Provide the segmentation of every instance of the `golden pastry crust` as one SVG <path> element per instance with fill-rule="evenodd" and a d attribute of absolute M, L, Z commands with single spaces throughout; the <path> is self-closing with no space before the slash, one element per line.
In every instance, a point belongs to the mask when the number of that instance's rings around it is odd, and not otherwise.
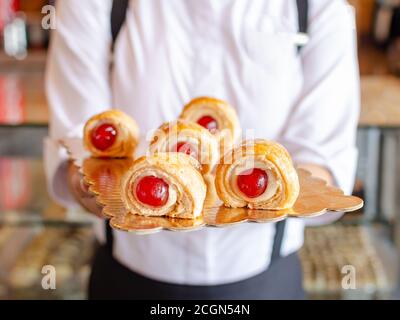
<path fill-rule="evenodd" d="M 201 173 L 206 174 L 212 170 L 219 159 L 219 155 L 218 142 L 215 136 L 211 134 L 208 130 L 195 123 L 182 120 L 178 120 L 173 122 L 167 122 L 160 126 L 153 136 L 150 143 L 149 150 L 152 155 L 158 152 L 175 152 L 176 144 L 182 142 L 187 143 L 196 150 L 198 160 L 201 166 Z"/>
<path fill-rule="evenodd" d="M 193 166 L 196 162 L 192 157 L 182 153 L 172 152 L 166 153 L 158 153 L 152 156 L 139 158 L 135 161 L 130 169 L 123 177 L 121 183 L 123 201 L 127 209 L 132 213 L 147 216 L 167 216 L 171 217 L 193 219 L 202 214 L 203 207 L 206 194 L 206 185 L 201 174 L 198 169 Z M 152 207 L 142 203 L 138 200 L 133 192 L 137 183 L 143 176 L 155 176 L 164 180 L 169 186 L 169 197 L 167 203 L 161 207 Z"/>
<path fill-rule="evenodd" d="M 207 115 L 212 117 L 218 122 L 218 129 L 214 135 L 216 136 L 220 143 L 220 153 L 223 154 L 235 144 L 241 135 L 241 130 L 239 120 L 235 109 L 226 102 L 215 98 L 207 97 L 200 97 L 192 100 L 185 106 L 179 118 L 193 122 L 197 122 L 202 117 Z"/>
<path fill-rule="evenodd" d="M 299 194 L 299 180 L 290 156 L 286 149 L 281 145 L 275 142 L 261 139 L 256 140 L 244 141 L 241 145 L 227 153 L 217 166 L 215 183 L 218 195 L 226 206 L 235 208 L 242 207 L 248 207 L 254 209 L 261 209 L 278 210 L 292 208 Z M 264 193 L 258 197 L 254 198 L 248 198 L 237 189 L 236 178 L 239 173 L 250 168 L 259 168 L 264 170 L 268 175 L 268 186 Z"/>
<path fill-rule="evenodd" d="M 122 111 L 115 109 L 111 109 L 91 117 L 84 126 L 84 147 L 95 157 L 102 157 L 117 158 L 132 157 L 135 149 L 138 143 L 139 135 L 139 129 L 137 124 L 134 119 L 133 119 Z M 116 128 L 117 132 L 116 140 L 112 146 L 105 150 L 99 150 L 92 145 L 91 138 L 91 134 L 94 129 L 103 123 L 107 123 L 111 124 Z"/>

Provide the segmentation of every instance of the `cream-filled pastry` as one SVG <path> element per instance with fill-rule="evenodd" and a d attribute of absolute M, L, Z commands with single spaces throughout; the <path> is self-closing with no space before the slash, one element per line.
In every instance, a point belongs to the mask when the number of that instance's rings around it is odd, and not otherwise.
<path fill-rule="evenodd" d="M 198 161 L 201 165 L 201 172 L 204 174 L 209 173 L 213 168 L 219 159 L 218 141 L 210 132 L 198 124 L 182 120 L 162 124 L 152 137 L 149 149 L 151 154 L 154 154 L 158 152 L 180 152 L 189 155 Z"/>
<path fill-rule="evenodd" d="M 166 153 L 157 153 L 152 156 L 142 157 L 135 161 L 130 169 L 124 176 L 121 182 L 122 196 L 125 207 L 132 213 L 147 216 L 166 216 L 178 218 L 185 218 L 194 219 L 202 214 L 203 207 L 206 194 L 206 185 L 200 172 L 197 161 L 185 154 L 176 152 L 170 152 Z"/>
<path fill-rule="evenodd" d="M 223 154 L 234 145 L 241 135 L 241 130 L 239 121 L 235 109 L 230 105 L 224 101 L 218 99 L 207 97 L 201 97 L 192 100 L 185 106 L 179 118 L 197 123 L 207 129 L 218 138 L 220 146 L 220 153 Z"/>
<path fill-rule="evenodd" d="M 138 143 L 139 131 L 138 125 L 136 123 L 131 117 L 119 110 L 112 109 L 91 117 L 86 123 L 84 127 L 84 147 L 95 157 L 117 158 L 132 157 L 135 149 Z"/>
<path fill-rule="evenodd" d="M 246 141 L 226 154 L 217 167 L 215 183 L 218 195 L 226 206 L 235 208 L 242 207 L 248 207 L 254 209 L 262 209 L 277 210 L 291 208 L 297 199 L 300 187 L 298 177 L 290 156 L 286 149 L 281 145 L 272 141 L 259 139 Z"/>

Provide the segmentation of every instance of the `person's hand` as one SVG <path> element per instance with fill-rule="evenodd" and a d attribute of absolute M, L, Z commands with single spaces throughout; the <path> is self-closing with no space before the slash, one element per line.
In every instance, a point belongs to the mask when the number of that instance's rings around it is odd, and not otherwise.
<path fill-rule="evenodd" d="M 314 164 L 307 164 L 303 163 L 298 165 L 298 168 L 300 168 L 304 169 L 308 171 L 312 174 L 312 176 L 322 179 L 327 182 L 328 185 L 333 185 L 334 183 L 334 179 L 330 171 L 326 168 L 322 166 Z"/>
<path fill-rule="evenodd" d="M 105 218 L 102 212 L 102 208 L 96 201 L 94 195 L 89 192 L 88 187 L 84 182 L 82 178 L 82 174 L 79 171 L 78 167 L 74 165 L 71 160 L 68 165 L 68 181 L 69 187 L 71 191 L 75 198 L 81 206 L 89 212 L 92 213 L 101 218 Z"/>

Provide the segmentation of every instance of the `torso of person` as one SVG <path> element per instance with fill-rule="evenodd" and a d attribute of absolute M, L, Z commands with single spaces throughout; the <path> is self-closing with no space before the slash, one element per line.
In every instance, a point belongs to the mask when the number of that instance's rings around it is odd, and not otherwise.
<path fill-rule="evenodd" d="M 139 124 L 143 139 L 148 141 L 152 131 L 164 122 L 176 119 L 185 103 L 198 96 L 209 96 L 226 100 L 236 108 L 245 138 L 264 138 L 278 140 L 302 86 L 301 62 L 294 39 L 298 29 L 296 1 L 267 1 L 263 0 L 243 1 L 153 0 L 138 0 L 130 2 L 125 23 L 121 30 L 115 45 L 112 77 L 113 106 L 121 109 L 135 118 Z M 274 224 L 245 224 L 225 229 L 209 228 L 187 233 L 178 233 L 165 231 L 152 235 L 140 236 L 114 231 L 114 256 L 130 269 L 150 278 L 171 283 L 205 285 L 228 283 L 245 279 L 264 271 L 269 265 L 273 239 L 275 231 Z M 289 220 L 286 230 L 290 235 L 283 243 L 282 254 L 286 255 L 298 249 L 303 242 L 303 224 L 301 220 Z"/>

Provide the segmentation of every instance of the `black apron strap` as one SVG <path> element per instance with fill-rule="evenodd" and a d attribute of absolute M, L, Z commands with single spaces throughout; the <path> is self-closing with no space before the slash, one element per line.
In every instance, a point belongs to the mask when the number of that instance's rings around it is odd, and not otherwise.
<path fill-rule="evenodd" d="M 108 251 L 112 254 L 113 248 L 113 233 L 112 229 L 110 225 L 110 221 L 111 220 L 107 219 L 104 221 L 105 227 L 105 234 L 106 242 L 105 246 Z"/>
<path fill-rule="evenodd" d="M 309 12 L 308 5 L 308 0 L 296 0 L 298 13 L 298 32 L 303 33 L 307 33 L 308 29 L 308 10 Z"/>
<path fill-rule="evenodd" d="M 296 0 L 298 15 L 298 32 L 306 34 L 308 31 L 308 16 L 309 8 L 308 0 Z M 297 46 L 299 53 L 301 49 L 302 49 L 303 45 L 299 45 Z"/>
<path fill-rule="evenodd" d="M 112 50 L 113 50 L 115 42 L 120 31 L 125 21 L 127 11 L 129 4 L 129 0 L 113 0 L 111 14 L 111 22 L 110 20 L 111 25 L 112 45 Z M 106 244 L 105 246 L 109 253 L 112 253 L 113 245 L 113 232 L 110 226 L 110 222 L 108 218 L 104 221 L 105 227 Z"/>
<path fill-rule="evenodd" d="M 272 263 L 279 259 L 283 240 L 285 230 L 286 220 L 286 219 L 276 223 L 275 228 L 275 234 L 274 239 L 271 256 L 271 263 Z"/>
<path fill-rule="evenodd" d="M 113 0 L 111 15 L 111 24 L 112 44 L 114 45 L 120 30 L 125 21 L 127 9 L 129 4 L 129 0 Z"/>
<path fill-rule="evenodd" d="M 286 225 L 286 220 L 276 223 L 276 227 L 273 246 L 272 250 L 271 259 L 271 263 L 276 261 L 280 256 L 281 249 Z M 308 29 L 308 15 L 309 7 L 308 0 L 296 0 L 296 2 L 298 13 L 298 32 L 307 34 Z M 298 46 L 298 50 L 299 52 L 303 46 Z"/>

